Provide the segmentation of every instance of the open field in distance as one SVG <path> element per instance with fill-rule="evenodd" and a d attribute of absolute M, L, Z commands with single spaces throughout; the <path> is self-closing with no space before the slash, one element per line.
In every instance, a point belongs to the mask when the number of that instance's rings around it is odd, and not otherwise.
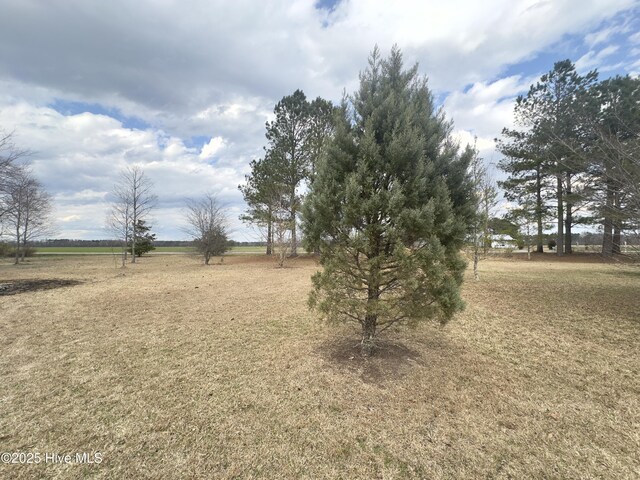
<path fill-rule="evenodd" d="M 331 327 L 317 322 L 305 304 L 312 274 L 318 267 L 313 259 L 299 258 L 278 270 L 273 260 L 257 256 L 234 256 L 206 268 L 189 255 L 145 257 L 122 271 L 109 256 L 34 257 L 18 268 L 0 260 L 0 285 L 24 285 L 22 293 L 0 294 L 1 357 L 0 451 L 76 453 L 101 452 L 105 460 L 99 465 L 0 465 L 0 478 L 436 478 L 636 478 L 640 472 L 640 301 L 640 269 L 602 263 L 595 256 L 561 263 L 551 256 L 487 260 L 480 263 L 481 281 L 475 283 L 468 271 L 463 294 L 469 306 L 445 327 L 430 325 L 389 333 L 373 359 L 359 357 L 357 331 L 348 326 Z"/>
<path fill-rule="evenodd" d="M 47 255 L 64 254 L 103 254 L 107 253 L 120 254 L 122 250 L 118 247 L 90 247 L 36 247 L 37 254 Z M 195 253 L 195 248 L 186 246 L 173 246 L 169 247 L 161 246 L 152 251 L 148 255 L 163 253 Z M 264 253 L 266 247 L 240 246 L 230 248 L 226 254 L 249 254 Z"/>

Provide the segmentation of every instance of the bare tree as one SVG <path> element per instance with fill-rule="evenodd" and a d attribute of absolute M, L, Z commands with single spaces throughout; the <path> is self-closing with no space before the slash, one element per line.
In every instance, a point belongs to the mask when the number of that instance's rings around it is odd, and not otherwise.
<path fill-rule="evenodd" d="M 131 200 L 126 191 L 116 187 L 114 190 L 114 198 L 107 219 L 107 228 L 121 241 L 122 245 L 121 250 L 122 268 L 124 268 L 127 260 L 128 244 L 131 234 L 132 223 L 131 222 Z"/>
<path fill-rule="evenodd" d="M 13 141 L 13 133 L 6 133 L 0 130 L 0 236 L 3 232 L 4 221 L 8 212 L 12 207 L 12 203 L 10 197 L 10 191 L 15 185 L 15 181 L 20 173 L 24 171 L 25 165 L 20 163 L 21 160 L 29 155 L 29 151 L 20 149 L 16 147 Z"/>
<path fill-rule="evenodd" d="M 490 235 L 489 222 L 492 212 L 497 204 L 497 194 L 496 189 L 484 163 L 482 158 L 478 157 L 478 152 L 474 145 L 472 161 L 469 167 L 469 172 L 473 187 L 473 191 L 475 210 L 475 214 L 471 225 L 473 262 L 473 270 L 475 280 L 479 280 L 478 264 L 482 255 L 486 256 L 488 252 L 488 245 L 491 239 Z"/>
<path fill-rule="evenodd" d="M 295 220 L 291 215 L 288 201 L 286 197 L 282 197 L 279 202 L 273 206 L 272 215 L 273 246 L 277 259 L 278 267 L 283 268 L 287 257 L 294 251 L 295 243 L 292 224 Z"/>
<path fill-rule="evenodd" d="M 531 253 L 532 235 L 537 218 L 536 211 L 535 192 L 531 192 L 521 196 L 521 202 L 517 208 L 513 209 L 507 214 L 506 218 L 511 222 L 518 226 L 519 231 L 524 238 L 527 248 L 527 259 L 531 261 Z"/>
<path fill-rule="evenodd" d="M 213 256 L 223 255 L 228 248 L 228 220 L 222 207 L 214 194 L 208 193 L 199 199 L 191 199 L 187 200 L 186 211 L 186 221 L 187 225 L 184 230 L 187 234 L 193 238 L 194 244 L 197 249 L 204 257 L 204 262 L 207 266 Z"/>
<path fill-rule="evenodd" d="M 24 261 L 26 251 L 29 241 L 43 236 L 51 232 L 50 216 L 51 212 L 51 198 L 41 185 L 28 169 L 22 168 L 14 173 L 8 187 L 6 222 L 14 233 L 16 243 L 15 264 L 18 264 L 20 260 Z"/>
<path fill-rule="evenodd" d="M 122 262 L 124 267 L 130 242 L 132 251 L 135 251 L 136 231 L 139 221 L 144 219 L 155 206 L 158 197 L 152 193 L 153 184 L 140 167 L 134 166 L 125 168 L 121 173 L 119 181 L 114 187 L 113 193 L 114 199 L 107 221 L 108 228 L 117 235 L 123 242 Z M 131 263 L 136 263 L 136 256 L 131 254 Z"/>

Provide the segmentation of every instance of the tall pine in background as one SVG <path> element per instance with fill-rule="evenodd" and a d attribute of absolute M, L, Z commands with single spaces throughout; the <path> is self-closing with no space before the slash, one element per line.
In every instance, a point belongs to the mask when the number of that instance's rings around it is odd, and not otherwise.
<path fill-rule="evenodd" d="M 319 97 L 309 103 L 302 90 L 296 90 L 293 94 L 283 97 L 274 108 L 274 120 L 266 123 L 266 137 L 268 142 L 263 159 L 251 161 L 251 173 L 245 177 L 245 184 L 239 186 L 249 209 L 240 217 L 244 221 L 255 224 L 266 230 L 267 255 L 272 255 L 275 232 L 279 232 L 280 244 L 285 230 L 289 231 L 290 252 L 293 257 L 297 254 L 297 222 L 304 189 L 313 179 L 317 160 L 327 141 L 333 133 L 333 119 L 334 107 L 330 102 Z"/>
<path fill-rule="evenodd" d="M 389 57 L 382 60 L 377 47 L 370 56 L 368 69 L 360 75 L 360 89 L 344 103 L 336 117 L 335 133 L 317 166 L 315 177 L 303 208 L 303 228 L 308 248 L 318 249 L 323 270 L 314 275 L 310 303 L 329 321 L 352 321 L 361 325 L 363 354 L 371 354 L 377 334 L 399 322 L 415 323 L 432 317 L 444 322 L 464 306 L 458 294 L 465 267 L 460 251 L 474 209 L 471 184 L 467 171 L 473 151 L 460 155 L 457 147 L 450 139 L 451 125 L 435 107 L 425 78 L 418 76 L 417 65 L 404 71 L 401 51 L 394 47 Z"/>

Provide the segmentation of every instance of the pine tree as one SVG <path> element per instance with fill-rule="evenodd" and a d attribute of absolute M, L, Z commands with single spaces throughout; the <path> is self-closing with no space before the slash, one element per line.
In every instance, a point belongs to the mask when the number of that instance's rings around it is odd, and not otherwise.
<path fill-rule="evenodd" d="M 245 184 L 237 186 L 243 195 L 248 208 L 239 218 L 243 221 L 257 225 L 265 230 L 266 242 L 266 254 L 270 256 L 273 252 L 275 223 L 281 219 L 281 207 L 287 198 L 290 190 L 284 182 L 282 172 L 283 168 L 278 162 L 276 157 L 272 155 L 270 150 L 267 150 L 264 158 L 251 161 L 251 174 L 245 176 Z"/>
<path fill-rule="evenodd" d="M 328 321 L 352 321 L 361 325 L 363 354 L 371 354 L 377 334 L 400 322 L 414 323 L 429 318 L 437 318 L 444 322 L 464 306 L 458 293 L 466 263 L 459 254 L 474 210 L 470 179 L 467 174 L 471 153 L 461 154 L 450 139 L 451 125 L 440 111 L 436 111 L 425 79 L 418 76 L 417 65 L 404 71 L 401 51 L 395 46 L 386 61 L 381 59 L 377 47 L 370 55 L 368 68 L 360 77 L 360 88 L 350 99 L 350 104 L 345 99 L 336 118 L 335 133 L 318 165 L 316 175 L 303 209 L 303 228 L 308 247 L 319 249 L 323 270 L 314 275 L 310 302 Z"/>
<path fill-rule="evenodd" d="M 549 197 L 552 190 L 550 171 L 551 167 L 548 162 L 540 138 L 536 138 L 533 132 L 503 129 L 502 138 L 496 140 L 498 150 L 505 156 L 499 163 L 499 168 L 509 175 L 507 179 L 499 182 L 498 185 L 503 189 L 505 198 L 510 201 L 514 201 L 521 205 L 526 201 L 530 202 L 532 197 L 534 198 L 533 221 L 536 227 L 536 250 L 539 254 L 544 252 L 544 234 L 549 216 Z"/>
<path fill-rule="evenodd" d="M 556 181 L 557 222 L 558 229 L 557 248 L 558 255 L 572 252 L 572 226 L 580 221 L 575 215 L 583 206 L 585 196 L 582 190 L 589 177 L 585 174 L 586 166 L 571 146 L 576 143 L 579 133 L 576 112 L 586 92 L 597 81 L 597 71 L 592 71 L 583 76 L 577 73 L 573 64 L 569 59 L 555 63 L 551 71 L 541 77 L 539 82 L 532 86 L 526 96 L 519 96 L 516 103 L 516 114 L 522 126 L 529 127 L 529 137 L 544 145 L 544 154 L 546 158 L 547 174 L 555 175 Z"/>
<path fill-rule="evenodd" d="M 305 95 L 301 90 L 296 90 L 292 95 L 286 96 L 275 105 L 274 112 L 276 119 L 266 124 L 266 136 L 270 146 L 270 153 L 274 160 L 280 164 L 279 173 L 288 189 L 284 201 L 289 207 L 289 223 L 291 231 L 291 255 L 295 256 L 297 252 L 297 218 L 301 201 L 301 197 L 299 189 L 303 180 L 309 176 L 311 168 L 311 147 L 310 136 L 311 132 L 310 123 L 311 110 Z"/>
<path fill-rule="evenodd" d="M 151 227 L 146 224 L 145 220 L 139 219 L 136 226 L 135 233 L 135 247 L 131 244 L 128 251 L 138 257 L 140 257 L 146 253 L 152 251 L 156 248 L 153 244 L 156 238 L 155 234 L 150 233 Z"/>
<path fill-rule="evenodd" d="M 640 79 L 627 76 L 623 77 L 617 76 L 602 81 L 590 90 L 590 108 L 586 108 L 581 119 L 590 141 L 587 148 L 582 149 L 583 155 L 588 159 L 594 179 L 594 214 L 601 219 L 603 226 L 603 255 L 608 256 L 614 253 L 620 253 L 621 232 L 624 227 L 635 229 L 640 221 L 640 200 L 638 196 L 638 185 L 640 181 L 640 164 L 638 160 L 638 137 L 640 130 Z"/>
<path fill-rule="evenodd" d="M 333 121 L 334 107 L 330 102 L 319 97 L 309 103 L 301 90 L 296 90 L 293 94 L 282 98 L 274 108 L 275 120 L 266 123 L 266 137 L 269 143 L 264 159 L 251 161 L 251 174 L 245 177 L 246 183 L 239 187 L 249 208 L 240 218 L 244 221 L 256 224 L 266 229 L 267 246 L 267 255 L 272 254 L 276 233 L 280 257 L 283 250 L 283 238 L 289 238 L 290 247 L 284 248 L 294 256 L 297 254 L 297 224 L 298 214 L 303 197 L 302 192 L 304 185 L 310 183 L 314 175 L 316 162 L 333 132 Z"/>

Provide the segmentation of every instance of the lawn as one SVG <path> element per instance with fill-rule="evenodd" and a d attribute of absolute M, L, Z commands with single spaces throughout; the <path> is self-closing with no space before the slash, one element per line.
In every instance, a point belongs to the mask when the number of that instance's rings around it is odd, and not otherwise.
<path fill-rule="evenodd" d="M 520 478 L 637 478 L 640 473 L 640 324 L 640 272 L 629 267 L 603 264 L 588 256 L 561 263 L 546 254 L 529 263 L 522 257 L 481 261 L 481 280 L 476 283 L 468 273 L 463 293 L 468 308 L 444 327 L 424 325 L 387 334 L 375 358 L 359 357 L 357 332 L 349 326 L 326 326 L 305 308 L 311 274 L 318 268 L 313 259 L 297 258 L 284 269 L 276 269 L 272 260 L 257 256 L 234 256 L 206 268 L 191 256 L 149 256 L 121 271 L 110 256 L 37 257 L 16 268 L 3 259 L 0 265 L 0 288 L 1 335 L 0 452 L 102 453 L 101 464 L 0 465 L 0 478 Z"/>

